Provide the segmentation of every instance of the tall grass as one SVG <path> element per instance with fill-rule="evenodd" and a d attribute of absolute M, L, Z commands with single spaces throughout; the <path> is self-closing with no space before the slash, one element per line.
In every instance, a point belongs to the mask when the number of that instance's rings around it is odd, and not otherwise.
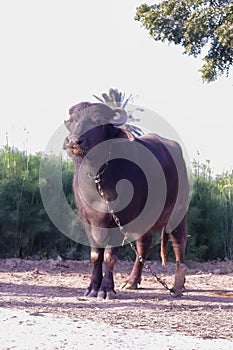
<path fill-rule="evenodd" d="M 40 153 L 31 155 L 5 145 L 0 151 L 0 257 L 27 257 L 31 256 L 44 257 L 54 256 L 59 254 L 65 257 L 82 259 L 88 257 L 88 248 L 72 241 L 59 232 L 57 228 L 53 225 L 44 209 L 39 190 L 39 169 L 41 157 Z M 193 192 L 188 215 L 188 231 L 189 235 L 186 258 L 204 261 L 210 259 L 233 259 L 233 174 L 229 171 L 213 177 L 209 162 L 201 163 L 193 161 Z M 63 186 L 65 194 L 70 204 L 75 208 L 72 186 L 73 167 L 71 161 L 67 160 L 63 162 Z M 159 258 L 159 236 L 155 235 L 154 246 L 151 250 L 150 257 L 154 259 Z M 130 253 L 126 246 L 120 253 L 121 258 L 127 257 Z M 172 257 L 171 248 L 168 255 Z M 82 230 L 81 234 L 85 234 Z"/>
<path fill-rule="evenodd" d="M 29 155 L 16 149 L 7 146 L 0 150 L 0 257 L 26 257 L 34 255 L 43 256 L 47 256 L 67 253 L 79 245 L 70 240 L 60 233 L 50 220 L 43 206 L 40 194 L 39 185 L 39 170 L 41 154 Z M 65 163 L 63 174 L 64 190 L 71 203 L 72 201 L 72 165 Z M 73 256 L 82 257 L 82 252 L 76 252 Z M 82 250 L 86 252 L 86 248 Z"/>

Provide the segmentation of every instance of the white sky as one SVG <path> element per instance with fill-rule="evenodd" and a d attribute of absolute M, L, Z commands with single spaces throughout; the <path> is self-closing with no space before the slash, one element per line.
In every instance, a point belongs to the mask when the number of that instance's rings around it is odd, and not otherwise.
<path fill-rule="evenodd" d="M 44 150 L 53 133 L 67 117 L 68 107 L 83 100 L 92 100 L 92 94 L 98 95 L 112 87 L 139 96 L 135 103 L 146 107 L 158 113 L 170 123 L 182 138 L 191 159 L 198 156 L 196 151 L 200 151 L 202 160 L 209 159 L 216 171 L 233 168 L 233 132 L 232 103 L 232 76 L 207 85 L 202 83 L 198 70 L 201 66 L 201 60 L 182 55 L 182 48 L 156 42 L 150 38 L 148 32 L 140 27 L 140 23 L 134 21 L 135 8 L 144 1 L 122 0 L 115 1 L 107 0 L 90 1 L 64 0 L 17 1 L 1 2 L 0 17 L 1 49 L 0 66 L 1 101 L 0 106 L 1 125 L 0 134 L 0 147 L 6 143 L 6 131 L 8 132 L 9 144 L 35 152 Z"/>

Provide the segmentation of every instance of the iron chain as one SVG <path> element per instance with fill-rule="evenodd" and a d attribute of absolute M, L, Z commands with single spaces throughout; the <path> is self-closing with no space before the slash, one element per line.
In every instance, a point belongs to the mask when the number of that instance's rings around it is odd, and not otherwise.
<path fill-rule="evenodd" d="M 98 192 L 105 202 L 109 213 L 111 214 L 114 221 L 118 227 L 123 236 L 123 239 L 122 246 L 126 243 L 130 245 L 131 248 L 134 252 L 139 261 L 139 262 L 143 264 L 143 268 L 150 272 L 155 279 L 166 289 L 171 293 L 173 292 L 173 289 L 168 287 L 167 283 L 163 280 L 152 270 L 151 266 L 147 264 L 145 260 L 138 252 L 135 246 L 130 240 L 128 236 L 128 234 L 124 227 L 122 226 L 120 221 L 116 214 L 114 212 L 105 196 L 102 188 L 101 187 L 101 180 L 100 176 L 102 173 L 101 171 L 101 174 L 97 174 L 95 177 L 95 184 L 96 182 Z"/>

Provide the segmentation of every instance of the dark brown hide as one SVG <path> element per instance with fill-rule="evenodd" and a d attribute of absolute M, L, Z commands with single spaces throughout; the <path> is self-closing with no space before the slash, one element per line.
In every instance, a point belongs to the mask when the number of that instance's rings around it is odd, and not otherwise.
<path fill-rule="evenodd" d="M 146 203 L 149 191 L 145 174 L 129 157 L 124 158 L 126 148 L 130 146 L 132 159 L 139 159 L 140 155 L 138 151 L 139 146 L 149 151 L 158 160 L 163 172 L 167 188 L 164 207 L 156 221 L 144 232 L 130 232 L 136 239 L 136 246 L 139 255 L 146 259 L 149 251 L 152 239 L 152 232 L 162 230 L 161 258 L 164 264 L 166 260 L 166 248 L 169 236 L 170 236 L 177 263 L 177 267 L 174 287 L 176 294 L 180 294 L 184 286 L 184 272 L 179 265 L 184 263 L 184 255 L 186 243 L 186 223 L 185 214 L 187 207 L 189 189 L 185 165 L 180 146 L 174 141 L 168 140 L 153 134 L 146 134 L 136 138 L 129 132 L 120 128 L 120 124 L 126 122 L 124 113 L 115 121 L 115 111 L 103 104 L 96 104 L 82 103 L 70 108 L 70 119 L 65 123 L 70 133 L 63 144 L 74 161 L 75 167 L 73 186 L 78 211 L 91 245 L 91 260 L 93 267 L 91 282 L 86 292 L 89 297 L 97 296 L 101 298 L 111 298 L 114 293 L 113 271 L 118 249 L 123 239 L 122 235 L 117 228 L 113 236 L 110 232 L 116 225 L 112 217 L 107 211 L 105 202 L 106 198 L 110 203 L 117 199 L 116 184 L 123 179 L 129 180 L 133 187 L 133 196 L 131 202 L 124 208 L 116 209 L 116 214 L 120 220 L 121 225 L 128 226 L 142 211 Z M 137 256 L 133 269 L 125 285 L 126 288 L 137 288 L 141 280 L 142 266 Z M 95 157 L 88 157 L 92 150 L 106 141 L 108 141 L 107 145 L 111 144 L 111 153 L 112 159 L 109 159 L 109 146 L 103 149 L 101 155 L 105 161 L 100 168 L 95 166 Z M 100 173 L 101 185 L 105 200 L 100 195 L 94 177 Z M 156 185 L 157 174 L 155 169 L 150 169 Z M 184 213 L 174 228 L 175 215 L 180 215 Z M 83 193 L 87 196 L 89 202 L 83 200 Z M 150 168 L 149 160 L 145 167 Z M 103 261 L 105 265 L 105 270 L 103 274 Z M 155 200 L 154 206 L 158 205 Z"/>

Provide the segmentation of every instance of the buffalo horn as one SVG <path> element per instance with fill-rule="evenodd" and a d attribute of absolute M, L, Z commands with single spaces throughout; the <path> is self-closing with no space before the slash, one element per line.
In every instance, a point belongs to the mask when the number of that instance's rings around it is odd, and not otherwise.
<path fill-rule="evenodd" d="M 113 116 L 112 123 L 113 125 L 118 126 L 123 125 L 127 120 L 127 113 L 122 109 L 115 109 L 115 115 Z"/>

